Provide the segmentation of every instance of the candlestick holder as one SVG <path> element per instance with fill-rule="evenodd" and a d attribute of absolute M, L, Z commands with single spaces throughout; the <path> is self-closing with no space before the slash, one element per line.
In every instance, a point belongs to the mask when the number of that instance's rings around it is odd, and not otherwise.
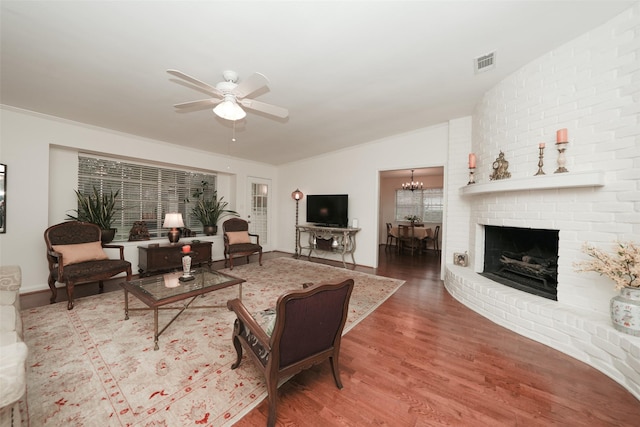
<path fill-rule="evenodd" d="M 569 142 L 557 142 L 556 145 L 559 153 L 557 163 L 558 163 L 558 167 L 554 173 L 565 173 L 569 171 L 565 168 L 566 162 L 565 154 L 564 153 L 566 149 L 566 144 Z"/>
<path fill-rule="evenodd" d="M 475 183 L 474 173 L 475 167 L 470 167 L 469 170 L 469 181 L 467 185 L 470 185 Z"/>
<path fill-rule="evenodd" d="M 545 173 L 542 168 L 543 168 L 543 161 L 544 153 L 543 155 L 544 149 L 544 147 L 539 147 L 539 154 L 538 169 L 537 173 L 533 176 L 544 175 L 545 175 Z"/>

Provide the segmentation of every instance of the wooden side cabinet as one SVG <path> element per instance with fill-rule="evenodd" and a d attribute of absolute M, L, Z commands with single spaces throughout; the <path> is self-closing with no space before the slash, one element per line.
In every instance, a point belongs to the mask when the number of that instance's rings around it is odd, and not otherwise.
<path fill-rule="evenodd" d="M 212 259 L 212 244 L 214 243 L 209 241 L 196 243 L 187 241 L 183 243 L 179 242 L 174 244 L 160 244 L 144 246 L 138 246 L 139 263 L 138 264 L 140 276 L 146 276 L 157 273 L 169 271 L 177 269 L 182 270 L 182 246 L 188 243 L 191 247 L 192 266 L 201 265 L 204 263 L 211 265 Z"/>

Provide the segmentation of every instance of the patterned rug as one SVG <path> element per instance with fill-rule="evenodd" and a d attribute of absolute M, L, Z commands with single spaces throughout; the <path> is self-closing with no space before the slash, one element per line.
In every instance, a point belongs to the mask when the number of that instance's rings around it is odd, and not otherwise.
<path fill-rule="evenodd" d="M 132 311 L 129 320 L 124 320 L 123 292 L 111 292 L 77 300 L 73 310 L 67 311 L 66 302 L 22 311 L 26 343 L 29 349 L 27 364 L 27 393 L 21 404 L 23 423 L 28 426 L 228 426 L 237 421 L 266 397 L 266 388 L 259 372 L 250 361 L 244 361 L 236 371 L 230 368 L 236 357 L 231 339 L 234 315 L 225 308 L 193 310 L 187 310 L 160 335 L 158 352 L 153 350 L 153 315 L 151 311 Z M 262 267 L 255 263 L 235 267 L 233 271 L 220 270 L 248 280 L 243 285 L 243 302 L 252 313 L 274 305 L 278 296 L 290 289 L 300 289 L 302 283 L 323 281 L 350 277 L 355 281 L 345 333 L 352 328 L 395 292 L 405 282 L 290 258 L 277 258 L 264 262 Z M 225 305 L 227 300 L 237 297 L 237 286 L 206 294 L 193 305 Z M 161 328 L 176 314 L 175 310 L 160 310 L 159 322 Z M 130 297 L 130 307 L 145 307 L 134 297 Z"/>

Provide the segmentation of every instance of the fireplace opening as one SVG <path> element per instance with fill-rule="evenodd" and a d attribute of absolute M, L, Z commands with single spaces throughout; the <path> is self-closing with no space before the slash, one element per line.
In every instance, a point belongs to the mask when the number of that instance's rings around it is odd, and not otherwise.
<path fill-rule="evenodd" d="M 482 275 L 504 285 L 536 295 L 557 301 L 557 271 L 559 230 L 485 226 L 485 242 L 484 269 Z"/>

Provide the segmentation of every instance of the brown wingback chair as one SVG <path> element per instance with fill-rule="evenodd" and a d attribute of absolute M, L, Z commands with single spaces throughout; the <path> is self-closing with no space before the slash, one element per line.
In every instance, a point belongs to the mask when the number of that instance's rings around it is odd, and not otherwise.
<path fill-rule="evenodd" d="M 225 267 L 229 266 L 233 270 L 233 258 L 236 257 L 246 256 L 248 264 L 249 262 L 249 256 L 255 253 L 259 253 L 259 265 L 262 265 L 262 247 L 259 243 L 259 235 L 248 233 L 248 222 L 239 218 L 232 218 L 223 222 L 224 255 L 225 259 Z M 255 237 L 255 243 L 251 241 Z"/>
<path fill-rule="evenodd" d="M 69 221 L 48 227 L 44 232 L 49 270 L 48 283 L 52 293 L 50 303 L 56 302 L 57 294 L 56 282 L 65 283 L 68 299 L 67 309 L 71 310 L 74 306 L 73 301 L 74 285 L 82 283 L 99 282 L 100 293 L 104 289 L 103 281 L 123 272 L 127 274 L 127 281 L 131 280 L 132 272 L 130 263 L 124 259 L 124 246 L 112 244 L 103 244 L 101 240 L 101 230 L 99 226 L 91 223 L 75 221 Z M 103 248 L 112 248 L 119 249 L 119 259 L 109 259 Z"/>
<path fill-rule="evenodd" d="M 237 316 L 234 326 L 233 343 L 237 353 L 237 359 L 231 369 L 235 369 L 241 364 L 243 347 L 265 376 L 268 393 L 269 411 L 267 426 L 274 426 L 276 421 L 277 397 L 277 385 L 280 378 L 289 377 L 329 358 L 335 383 L 340 390 L 343 386 L 340 378 L 339 365 L 339 354 L 342 334 L 347 317 L 349 301 L 354 285 L 353 279 L 347 279 L 338 283 L 322 283 L 287 292 L 278 298 L 275 310 L 267 310 L 276 315 L 271 328 L 262 326 L 262 312 L 253 317 L 239 299 L 230 300 L 227 305 Z M 272 328 L 272 333 L 267 333 Z"/>

